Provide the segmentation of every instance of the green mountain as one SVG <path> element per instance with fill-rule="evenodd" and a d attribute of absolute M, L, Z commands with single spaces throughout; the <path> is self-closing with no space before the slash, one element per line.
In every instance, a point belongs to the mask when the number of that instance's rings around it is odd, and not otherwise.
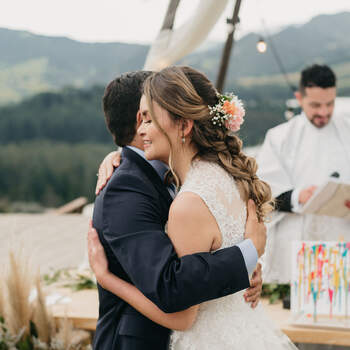
<path fill-rule="evenodd" d="M 256 44 L 260 37 L 260 34 L 250 33 L 235 43 L 227 77 L 228 82 L 244 77 L 250 76 L 255 77 L 279 74 L 280 72 L 272 53 L 271 44 L 271 40 L 279 55 L 287 72 L 298 72 L 307 65 L 316 62 L 333 65 L 346 62 L 350 62 L 350 37 L 346 33 L 350 33 L 350 11 L 333 15 L 321 15 L 314 18 L 304 25 L 298 26 L 290 26 L 271 36 L 270 41 L 266 38 L 268 48 L 265 54 L 258 53 L 256 49 Z M 211 77 L 215 79 L 221 56 L 222 48 L 216 47 L 205 52 L 195 53 L 183 60 L 184 63 L 191 65 L 209 73 Z"/>
<path fill-rule="evenodd" d="M 61 37 L 49 37 L 28 33 L 30 32 L 0 29 L 0 103 L 13 102 L 18 101 L 24 97 L 40 92 L 50 90 L 56 90 L 68 85 L 79 87 L 91 86 L 99 83 L 104 84 L 115 76 L 125 71 L 141 69 L 149 47 L 141 45 L 118 43 L 84 43 Z"/>
<path fill-rule="evenodd" d="M 86 88 L 96 84 L 104 85 L 114 77 L 123 72 L 142 68 L 149 46 L 132 44 L 112 43 L 84 43 L 61 37 L 49 37 L 31 34 L 30 32 L 0 29 L 0 104 L 15 102 L 39 92 L 57 90 L 67 85 Z M 318 16 L 302 26 L 290 26 L 271 36 L 273 42 L 283 62 L 287 72 L 298 72 L 306 65 L 315 62 L 324 62 L 331 65 L 339 66 L 350 62 L 350 37 L 346 33 L 350 33 L 350 11 L 338 14 Z M 227 78 L 227 89 L 240 85 L 261 77 L 262 81 L 256 80 L 259 85 L 263 81 L 271 85 L 278 79 L 279 70 L 275 60 L 272 55 L 271 44 L 265 54 L 259 54 L 256 50 L 256 42 L 261 34 L 251 33 L 235 43 Z M 205 72 L 215 82 L 222 51 L 222 42 L 206 50 L 202 49 L 184 58 L 180 63 L 191 65 Z M 337 72 L 342 75 L 343 71 Z"/>

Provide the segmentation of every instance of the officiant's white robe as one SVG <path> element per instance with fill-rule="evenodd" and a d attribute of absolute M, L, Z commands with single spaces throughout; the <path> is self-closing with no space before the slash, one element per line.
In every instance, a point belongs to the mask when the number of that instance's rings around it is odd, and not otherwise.
<path fill-rule="evenodd" d="M 320 185 L 328 180 L 332 173 L 339 172 L 341 181 L 350 182 L 350 112 L 346 114 L 338 112 L 336 108 L 329 124 L 320 129 L 314 127 L 303 113 L 280 125 L 268 131 L 263 145 L 257 159 L 259 167 L 258 176 L 270 184 L 274 197 L 291 190 L 297 189 L 301 190 L 312 185 Z M 342 237 L 350 242 L 350 220 L 312 215 L 302 215 L 295 213 L 280 212 L 274 211 L 271 222 L 267 224 L 268 236 L 265 256 L 263 260 L 264 270 L 264 283 L 289 283 L 291 276 L 291 244 L 293 240 L 322 240 L 326 241 L 337 240 Z"/>

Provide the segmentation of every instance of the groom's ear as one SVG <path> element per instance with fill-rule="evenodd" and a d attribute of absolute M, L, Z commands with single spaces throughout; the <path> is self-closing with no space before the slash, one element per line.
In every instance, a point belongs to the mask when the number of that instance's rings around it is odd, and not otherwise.
<path fill-rule="evenodd" d="M 193 127 L 194 121 L 191 119 L 186 119 L 182 120 L 182 130 L 183 134 L 185 137 L 189 135 L 191 132 Z"/>

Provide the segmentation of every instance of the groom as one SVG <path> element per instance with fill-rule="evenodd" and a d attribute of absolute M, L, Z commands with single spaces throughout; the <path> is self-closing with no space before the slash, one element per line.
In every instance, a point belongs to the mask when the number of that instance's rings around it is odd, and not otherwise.
<path fill-rule="evenodd" d="M 215 253 L 199 253 L 178 258 L 171 243 L 164 230 L 173 193 L 171 188 L 167 188 L 163 181 L 166 168 L 163 163 L 156 161 L 149 162 L 144 158 L 142 141 L 136 131 L 141 121 L 137 116 L 143 81 L 152 73 L 140 71 L 123 75 L 114 80 L 107 86 L 103 99 L 103 106 L 107 125 L 117 145 L 123 147 L 121 164 L 96 199 L 93 220 L 93 224 L 106 253 L 110 271 L 127 281 L 132 283 L 161 309 L 166 312 L 176 312 L 205 301 L 229 295 L 249 287 L 249 273 L 253 272 L 258 258 L 264 251 L 266 236 L 265 226 L 257 221 L 254 208 L 250 208 L 246 230 L 246 240 L 239 245 L 220 250 Z M 158 350 L 165 350 L 168 346 L 170 331 L 146 318 L 122 300 L 99 285 L 99 317 L 94 340 L 94 349 L 99 350 Z M 261 284 L 260 279 L 257 288 L 260 292 Z"/>

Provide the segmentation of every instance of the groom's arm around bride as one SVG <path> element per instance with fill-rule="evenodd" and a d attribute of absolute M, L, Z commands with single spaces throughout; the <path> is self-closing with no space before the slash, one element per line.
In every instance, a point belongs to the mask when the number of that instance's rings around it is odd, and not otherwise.
<path fill-rule="evenodd" d="M 179 259 L 168 236 L 163 232 L 159 204 L 151 201 L 152 196 L 148 194 L 144 186 L 128 174 L 129 191 L 123 186 L 114 186 L 114 189 L 109 188 L 109 192 L 113 191 L 113 196 L 110 195 L 108 208 L 119 208 L 113 211 L 113 221 L 107 231 L 103 235 L 115 255 L 135 286 L 161 309 L 166 312 L 176 312 L 205 301 L 228 295 L 247 288 L 250 286 L 248 273 L 245 260 L 239 247 L 236 246 L 220 250 L 214 253 L 199 253 L 185 256 Z M 245 238 L 252 241 L 260 257 L 264 253 L 266 239 L 266 229 L 263 223 L 259 223 L 256 214 L 254 201 L 250 201 L 248 208 L 248 214 Z M 142 214 L 137 212 L 137 208 L 142 208 Z M 129 155 L 129 150 L 125 151 Z"/>

